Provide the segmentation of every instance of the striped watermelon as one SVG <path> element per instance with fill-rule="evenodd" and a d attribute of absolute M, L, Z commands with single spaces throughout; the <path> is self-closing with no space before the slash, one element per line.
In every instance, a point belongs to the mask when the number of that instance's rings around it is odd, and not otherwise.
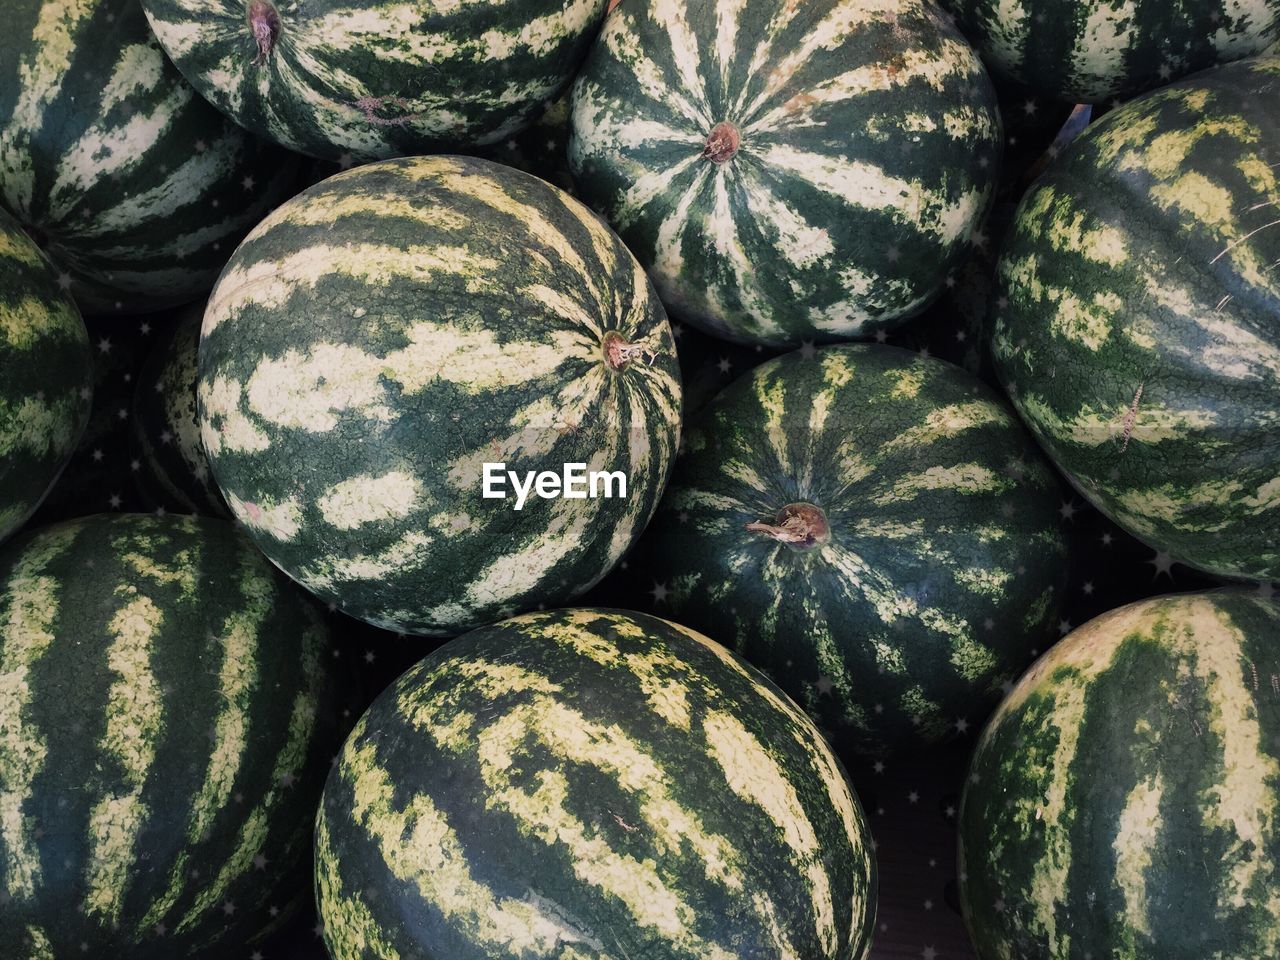
<path fill-rule="evenodd" d="M 875 869 L 865 818 L 841 768 L 809 720 L 766 679 L 707 638 L 665 620 L 620 611 L 576 609 L 523 616 L 472 632 L 424 659 L 374 702 L 349 739 L 329 777 L 317 823 L 316 890 L 326 943 L 334 960 L 385 958 L 645 960 L 859 960 L 867 956 L 874 919 Z"/>
<path fill-rule="evenodd" d="M 1023 678 L 995 716 L 977 748 L 960 812 L 961 900 L 981 960 L 1080 960 L 1085 957 L 1141 960 L 1257 960 L 1280 956 L 1280 646 L 1280 605 L 1253 592 L 1225 591 L 1155 598 L 1124 607 L 1089 622 L 1055 647 Z"/>
<path fill-rule="evenodd" d="M 309 854 L 307 830 L 331 747 L 319 712 L 327 709 L 326 628 L 316 611 L 229 523 L 215 520 L 127 515 L 89 517 L 22 536 L 0 554 L 0 956 L 22 960 L 80 957 L 186 958 L 216 943 L 237 947 L 271 920 L 267 907 Z"/>
<path fill-rule="evenodd" d="M 604 14 L 606 0 L 533 0 L 521 3 L 481 0 L 459 4 L 445 0 L 308 0 L 307 4 L 278 0 L 142 0 L 159 41 L 189 81 L 218 108 L 246 128 L 287 147 L 319 158 L 364 160 L 498 143 L 529 125 L 568 84 L 582 60 Z"/>
<path fill-rule="evenodd" d="M 59 284 L 55 270 L 9 215 L 0 210 L 0 539 L 15 531 L 36 509 L 70 459 L 89 419 L 93 372 L 87 332 L 77 308 Z"/>
<path fill-rule="evenodd" d="M 647 567 L 659 577 L 671 615 L 730 647 L 761 668 L 811 714 L 839 748 L 874 754 L 943 741 L 979 723 L 1034 655 L 1053 641 L 1067 571 L 1066 550 L 1059 522 L 1060 493 L 1053 473 L 995 392 L 959 368 L 888 346 L 848 345 L 794 352 L 759 366 L 726 389 L 689 426 L 672 481 L 643 543 Z"/>
<path fill-rule="evenodd" d="M 713 0 L 702 7 L 673 3 L 624 3 L 611 14 L 574 88 L 569 161 L 582 196 L 613 223 L 650 273 L 672 313 L 727 339 L 777 345 L 847 338 L 919 312 L 938 292 L 944 276 L 963 258 L 967 241 L 993 196 L 1002 138 L 994 92 L 974 51 L 928 0 L 817 0 L 813 2 Z"/>
<path fill-rule="evenodd" d="M 283 151 L 260 143 L 225 120 L 188 86 L 159 49 L 136 0 L 8 0 L 6 29 L 0 36 L 0 199 L 30 230 L 61 270 L 61 277 L 85 312 L 144 311 L 186 302 L 206 292 L 243 233 L 285 196 L 295 177 L 296 161 Z"/>
<path fill-rule="evenodd" d="M 656 504 L 677 445 L 680 389 L 670 327 L 645 275 L 614 234 L 575 199 L 529 175 L 478 159 L 430 157 L 377 162 L 327 179 L 282 207 L 260 225 L 235 254 L 207 306 L 200 348 L 199 400 L 203 439 L 214 474 L 233 512 L 272 560 L 316 594 L 369 623 L 411 633 L 450 634 L 583 591 L 603 576 L 642 529 Z M 517 512 L 514 499 L 482 499 L 484 462 L 519 472 L 559 470 L 568 462 L 626 474 L 626 498 L 531 499 Z"/>
<path fill-rule="evenodd" d="M 174 323 L 161 332 L 143 365 L 133 399 L 130 445 L 139 468 L 135 475 L 144 500 L 151 506 L 173 511 L 223 517 L 228 516 L 227 508 L 213 479 L 202 444 L 197 413 L 197 355 L 204 304 L 184 311 Z"/>
<path fill-rule="evenodd" d="M 1258 53 L 1280 37 L 1280 0 L 1197 0 L 1187 3 L 1164 0 L 1087 0 L 942 0 L 998 76 L 1025 84 L 1042 96 L 1064 101 L 1096 103 L 1133 96 L 1212 65 L 1237 60 Z"/>
<path fill-rule="evenodd" d="M 1222 575 L 1280 579 L 1280 435 L 1275 410 L 1280 398 L 1280 218 L 1280 57 L 1222 66 L 1127 105 L 1094 124 L 1059 157 L 1024 200 L 1002 253 L 993 343 L 997 371 L 1033 432 L 1084 494 L 1118 524 L 1183 562 Z"/>

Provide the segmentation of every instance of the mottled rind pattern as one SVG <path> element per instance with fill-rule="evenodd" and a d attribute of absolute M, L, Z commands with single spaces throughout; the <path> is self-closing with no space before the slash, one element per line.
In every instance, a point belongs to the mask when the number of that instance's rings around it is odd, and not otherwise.
<path fill-rule="evenodd" d="M 89 420 L 93 372 L 87 330 L 75 305 L 58 283 L 54 268 L 8 214 L 0 209 L 0 539 L 15 531 L 35 510 L 67 464 Z"/>
<path fill-rule="evenodd" d="M 566 194 L 528 175 L 482 160 L 432 157 L 383 161 L 328 178 L 281 208 L 258 227 L 233 257 L 207 306 L 200 349 L 199 403 L 204 445 L 228 505 L 270 558 L 316 594 L 368 622 L 416 633 L 452 634 L 587 589 L 609 570 L 646 524 L 665 482 L 678 439 L 680 388 L 672 334 L 657 296 L 634 258 L 600 219 Z M 518 513 L 513 499 L 482 499 L 484 462 L 501 462 L 515 472 L 559 470 L 568 462 L 626 474 L 627 498 L 530 499 Z M 609 364 L 605 341 L 619 336 L 636 351 L 620 370 Z"/>
<path fill-rule="evenodd" d="M 246 128 L 287 147 L 319 158 L 367 160 L 500 143 L 535 121 L 546 105 L 563 91 L 585 55 L 603 17 L 606 0 L 473 0 L 464 4 L 437 0 L 309 0 L 305 3 L 259 3 L 276 21 L 275 40 L 265 52 L 255 42 L 250 5 L 242 0 L 147 0 L 142 4 L 163 47 L 190 82 L 216 106 Z"/>
<path fill-rule="evenodd" d="M 612 12 L 574 87 L 569 160 L 581 194 L 613 223 L 650 273 L 672 314 L 724 338 L 773 345 L 844 339 L 916 314 L 936 295 L 949 269 L 959 264 L 993 194 L 1002 138 L 994 91 L 974 51 L 934 7 L 924 0 L 821 0 L 813 3 L 657 0 L 620 6 Z M 718 162 L 704 154 L 709 136 L 726 123 L 738 134 L 737 150 Z"/>
<path fill-rule="evenodd" d="M 943 6 L 951 10 L 993 69 L 1004 77 L 1026 85 L 1040 95 L 1069 103 L 1101 103 L 1138 94 L 1208 67 L 1255 55 L 1280 38 L 1280 0 L 1197 0 L 1191 3 L 1171 3 L 1166 0 L 1075 0 L 1066 4 L 1057 0 L 942 0 Z"/>
<path fill-rule="evenodd" d="M 209 106 L 169 63 L 150 31 L 137 0 L 11 0 L 5 5 L 6 25 L 0 37 L 0 202 L 43 238 L 42 243 L 85 313 L 155 310 L 190 301 L 211 288 L 224 261 L 247 230 L 287 194 L 295 177 L 296 159 L 249 136 Z"/>
<path fill-rule="evenodd" d="M 1180 561 L 1218 575 L 1271 579 L 1280 577 L 1280 439 L 1275 415 L 1280 396 L 1280 171 L 1280 57 L 1222 66 L 1118 109 L 1083 133 L 1038 181 L 1024 200 L 1002 251 L 992 344 L 997 373 L 1040 442 L 1086 497 L 1124 528 Z"/>
<path fill-rule="evenodd" d="M 1153 960 L 1255 960 L 1280 953 L 1280 606 L 1256 593 L 1235 590 L 1154 598 L 1105 614 L 1073 632 L 1037 663 L 1002 705 L 977 746 L 961 808 L 961 900 L 977 953 L 991 960 L 1076 960 L 1085 956 Z"/>
<path fill-rule="evenodd" d="M 335 960 L 449 957 L 455 960 L 624 960 L 643 956 L 685 960 L 863 960 L 874 923 L 875 869 L 866 822 L 841 768 L 809 720 L 767 680 L 723 648 L 683 627 L 640 614 L 579 609 L 527 615 L 472 632 L 422 661 L 377 700 L 349 738 L 326 787 L 317 826 L 316 892 L 327 946 Z"/>
<path fill-rule="evenodd" d="M 140 468 L 134 474 L 147 504 L 178 512 L 223 517 L 230 516 L 211 473 L 200 436 L 197 408 L 198 348 L 204 304 L 187 310 L 159 335 L 139 373 L 132 409 L 130 445 Z"/>
<path fill-rule="evenodd" d="M 281 887 L 309 861 L 309 824 L 332 746 L 329 722 L 328 631 L 318 611 L 228 523 L 207 518 L 124 515 L 90 517 L 25 535 L 0 551 L 0 891 L 0 955 L 17 960 L 85 956 L 162 960 L 200 955 L 218 941 L 240 950 L 266 923 L 266 904 L 285 905 L 290 891 Z"/>
<path fill-rule="evenodd" d="M 1058 512 L 1062 494 L 1051 470 L 994 391 L 957 367 L 892 347 L 851 345 L 795 352 L 763 364 L 725 389 L 689 426 L 672 480 L 640 549 L 648 567 L 662 580 L 670 615 L 731 647 L 765 671 L 814 717 L 837 746 L 872 754 L 940 742 L 979 724 L 1007 685 L 1053 640 L 1069 564 Z M 806 549 L 784 543 L 746 525 L 774 522 L 783 506 L 810 503 L 824 512 L 830 536 Z"/>

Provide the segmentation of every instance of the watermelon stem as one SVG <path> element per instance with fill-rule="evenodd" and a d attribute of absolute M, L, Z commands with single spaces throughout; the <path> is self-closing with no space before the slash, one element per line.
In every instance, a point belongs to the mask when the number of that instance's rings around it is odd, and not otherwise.
<path fill-rule="evenodd" d="M 701 156 L 718 165 L 725 163 L 733 157 L 739 148 L 741 140 L 739 131 L 733 124 L 723 121 L 713 126 Z"/>
<path fill-rule="evenodd" d="M 630 343 L 620 334 L 611 330 L 603 339 L 603 348 L 606 361 L 609 367 L 617 372 L 625 369 L 634 359 L 643 358 L 651 365 L 657 353 L 644 343 Z"/>
<path fill-rule="evenodd" d="M 276 43 L 280 26 L 280 18 L 274 6 L 265 0 L 253 0 L 248 11 L 251 29 L 258 48 L 258 54 L 253 63 L 258 66 L 265 64 Z"/>
<path fill-rule="evenodd" d="M 794 503 L 783 507 L 778 513 L 774 523 L 754 522 L 745 525 L 746 530 L 762 533 L 775 540 L 798 549 L 808 549 L 830 539 L 830 528 L 824 512 L 816 505 L 805 503 Z"/>

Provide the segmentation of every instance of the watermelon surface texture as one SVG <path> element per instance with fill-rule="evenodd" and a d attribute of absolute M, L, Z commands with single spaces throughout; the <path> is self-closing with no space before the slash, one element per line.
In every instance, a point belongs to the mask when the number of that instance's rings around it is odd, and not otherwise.
<path fill-rule="evenodd" d="M 791 353 L 761 365 L 726 388 L 689 426 L 670 486 L 642 543 L 647 567 L 661 578 L 671 616 L 732 648 L 768 674 L 813 716 L 838 747 L 874 754 L 938 743 L 981 723 L 1002 692 L 1054 638 L 1068 567 L 1058 511 L 1062 501 L 1057 480 L 1013 415 L 986 385 L 957 367 L 889 346 L 847 345 Z"/>
<path fill-rule="evenodd" d="M 808 719 L 776 687 L 725 649 L 688 629 L 640 613 L 572 608 L 517 617 L 451 642 L 413 667 L 375 701 L 348 740 L 329 778 L 317 823 L 316 892 L 327 946 L 334 960 L 381 960 L 393 956 L 475 960 L 584 959 L 719 960 L 792 958 L 854 960 L 867 956 L 874 920 L 875 868 L 866 821 L 841 767 Z"/>
<path fill-rule="evenodd" d="M 1280 679 L 1280 606 L 1255 592 L 1239 590 L 1168 596 L 1135 603 L 1097 618 L 1075 631 L 1043 657 L 1002 704 L 976 749 L 960 813 L 961 901 L 980 960 L 1076 960 L 1085 956 L 1153 960 L 1258 960 L 1280 953 Z"/>
<path fill-rule="evenodd" d="M 645 274 L 617 237 L 577 200 L 536 178 L 484 160 L 429 157 L 383 161 L 331 177 L 277 210 L 237 250 L 207 306 L 199 352 L 201 430 L 215 478 L 233 511 L 268 556 L 311 591 L 367 622 L 411 633 L 451 634 L 581 592 L 605 575 L 642 529 L 656 505 L 679 439 L 680 382 L 670 326 Z M 482 498 L 484 463 L 504 463 L 509 471 L 556 471 L 568 462 L 626 474 L 626 497 L 514 501 Z"/>
<path fill-rule="evenodd" d="M 933 4 L 924 0 L 816 0 L 810 3 L 710 1 L 698 4 L 622 4 L 611 13 L 574 87 L 569 161 L 581 196 L 609 219 L 651 274 L 672 315 L 729 340 L 776 345 L 848 338 L 917 313 L 937 294 L 948 271 L 964 258 L 966 243 L 994 194 L 1002 138 L 994 91 L 975 52 Z"/>
<path fill-rule="evenodd" d="M 0 954 L 9 960 L 127 957 L 134 960 L 221 956 L 214 945 L 242 952 L 285 878 L 309 861 L 309 825 L 332 747 L 327 731 L 327 630 L 316 610 L 230 523 L 208 519 L 104 514 L 22 535 L 0 552 L 0 729 L 3 733 L 0 767 Z"/>
<path fill-rule="evenodd" d="M 532 123 L 571 80 L 598 29 L 607 0 L 477 0 L 463 4 L 437 0 L 309 0 L 305 3 L 245 0 L 143 0 L 156 35 L 183 74 L 208 100 L 244 127 L 279 144 L 318 158 L 366 160 L 499 143 Z"/>
<path fill-rule="evenodd" d="M 1086 130 L 1048 169 L 1025 198 L 1003 248 L 992 342 L 997 373 L 1040 442 L 1089 500 L 1116 522 L 1177 560 L 1218 575 L 1280 578 L 1280 430 L 1276 423 L 1280 359 L 1280 219 L 1280 57 L 1219 67 L 1118 109 Z"/>
<path fill-rule="evenodd" d="M 1280 37 L 1280 0 L 1198 0 L 1192 3 L 1172 3 L 1167 0 L 1075 0 L 1066 4 L 1057 0 L 942 0 L 997 75 L 1026 85 L 1043 97 L 1073 103 L 1102 103 L 1139 94 L 1208 67 L 1258 54 Z"/>
<path fill-rule="evenodd" d="M 9 215 L 0 210 L 0 539 L 15 531 L 36 509 L 68 463 L 89 420 L 92 392 L 93 371 L 87 331 L 77 308 L 60 284 L 51 264 Z"/>
<path fill-rule="evenodd" d="M 161 51 L 136 0 L 10 0 L 5 4 L 6 26 L 0 37 L 0 200 L 37 237 L 85 313 L 154 310 L 192 300 L 208 291 L 227 257 L 249 228 L 288 193 L 296 173 L 296 159 L 249 136 L 212 109 L 183 79 Z"/>
<path fill-rule="evenodd" d="M 188 309 L 158 335 L 140 371 L 132 405 L 130 446 L 139 469 L 134 473 L 142 498 L 152 507 L 178 512 L 223 517 L 230 515 L 214 480 L 202 445 L 197 410 L 198 349 L 204 304 Z"/>

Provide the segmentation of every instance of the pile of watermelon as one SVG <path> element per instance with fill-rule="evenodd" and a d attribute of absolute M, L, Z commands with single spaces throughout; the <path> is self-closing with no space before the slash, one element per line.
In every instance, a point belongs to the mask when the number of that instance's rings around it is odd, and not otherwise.
<path fill-rule="evenodd" d="M 969 935 L 925 960 L 1270 960 L 1280 953 L 1280 537 L 1280 46 L 1280 1 L 995 0 L 13 0 L 0 46 L 0 959 L 289 957 L 346 960 L 859 960 L 906 956 L 880 911 L 876 776 L 902 759 L 969 771 L 946 815 L 959 844 L 954 902 Z M 1190 594 L 1142 581 L 1121 602 L 1090 610 L 1076 591 L 1078 511 L 1199 578 Z"/>

